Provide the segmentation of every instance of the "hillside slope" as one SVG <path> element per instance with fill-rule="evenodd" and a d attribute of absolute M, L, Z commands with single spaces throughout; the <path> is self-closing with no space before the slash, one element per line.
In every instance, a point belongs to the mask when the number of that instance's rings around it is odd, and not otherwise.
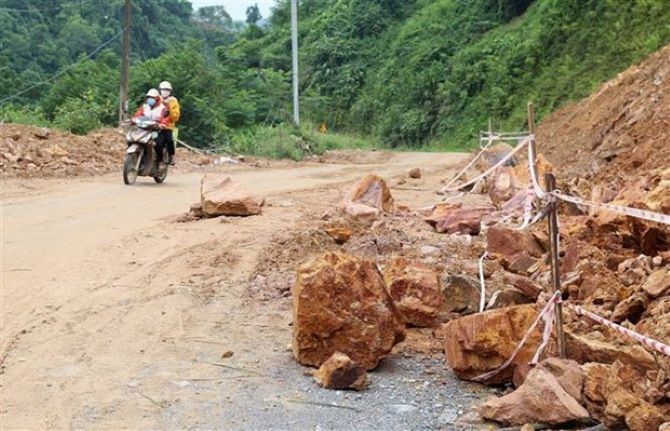
<path fill-rule="evenodd" d="M 553 163 L 558 167 L 564 180 L 577 177 L 585 177 L 595 183 L 606 182 L 617 188 L 638 175 L 652 176 L 655 169 L 670 167 L 670 148 L 667 144 L 670 139 L 670 46 L 666 46 L 638 65 L 632 66 L 604 85 L 594 94 L 578 103 L 567 106 L 551 115 L 540 124 L 538 132 L 538 149 Z"/>

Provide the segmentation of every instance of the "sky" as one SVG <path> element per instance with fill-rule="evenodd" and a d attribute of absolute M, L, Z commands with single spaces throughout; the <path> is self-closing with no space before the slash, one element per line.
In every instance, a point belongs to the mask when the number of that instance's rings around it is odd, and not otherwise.
<path fill-rule="evenodd" d="M 263 18 L 268 18 L 270 14 L 270 7 L 275 4 L 275 0 L 190 0 L 193 5 L 194 10 L 203 6 L 207 6 L 222 5 L 234 20 L 240 20 L 244 21 L 246 18 L 246 11 L 247 7 L 251 6 L 255 3 L 258 5 L 260 12 Z"/>

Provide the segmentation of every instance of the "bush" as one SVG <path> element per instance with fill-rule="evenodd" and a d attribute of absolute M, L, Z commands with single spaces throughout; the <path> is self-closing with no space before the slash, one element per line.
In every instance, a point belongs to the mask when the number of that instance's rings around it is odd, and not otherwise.
<path fill-rule="evenodd" d="M 53 124 L 58 128 L 69 131 L 76 134 L 83 135 L 93 130 L 102 126 L 100 118 L 104 116 L 106 112 L 103 106 L 97 103 L 89 93 L 81 98 L 68 98 L 60 105 L 56 109 Z"/>

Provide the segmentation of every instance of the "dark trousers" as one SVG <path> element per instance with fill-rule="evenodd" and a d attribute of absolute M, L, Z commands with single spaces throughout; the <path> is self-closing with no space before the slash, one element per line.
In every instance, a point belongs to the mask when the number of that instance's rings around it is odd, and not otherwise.
<path fill-rule="evenodd" d="M 163 154 L 163 150 L 167 144 L 167 150 L 169 155 L 173 156 L 175 153 L 175 143 L 174 143 L 172 130 L 161 130 L 158 132 L 158 136 L 155 141 L 158 160 L 160 162 L 162 162 Z"/>

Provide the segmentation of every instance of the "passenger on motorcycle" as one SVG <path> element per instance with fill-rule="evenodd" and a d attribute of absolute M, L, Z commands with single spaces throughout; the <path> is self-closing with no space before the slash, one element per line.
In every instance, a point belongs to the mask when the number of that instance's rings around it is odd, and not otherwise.
<path fill-rule="evenodd" d="M 170 82 L 164 81 L 159 84 L 160 94 L 164 104 L 167 106 L 169 114 L 169 121 L 165 130 L 160 131 L 157 140 L 161 142 L 161 145 L 167 145 L 167 148 L 169 157 L 168 164 L 174 164 L 175 146 L 175 141 L 177 138 L 177 131 L 176 124 L 180 118 L 180 105 L 177 98 L 173 94 L 173 90 Z"/>
<path fill-rule="evenodd" d="M 164 104 L 157 89 L 150 89 L 147 93 L 145 103 L 142 104 L 134 115 L 133 119 L 144 117 L 157 122 L 159 129 L 164 130 L 168 125 L 170 119 L 168 109 Z M 155 141 L 156 146 L 157 160 L 159 164 L 163 162 L 163 146 L 165 145 L 165 141 L 157 138 Z"/>

